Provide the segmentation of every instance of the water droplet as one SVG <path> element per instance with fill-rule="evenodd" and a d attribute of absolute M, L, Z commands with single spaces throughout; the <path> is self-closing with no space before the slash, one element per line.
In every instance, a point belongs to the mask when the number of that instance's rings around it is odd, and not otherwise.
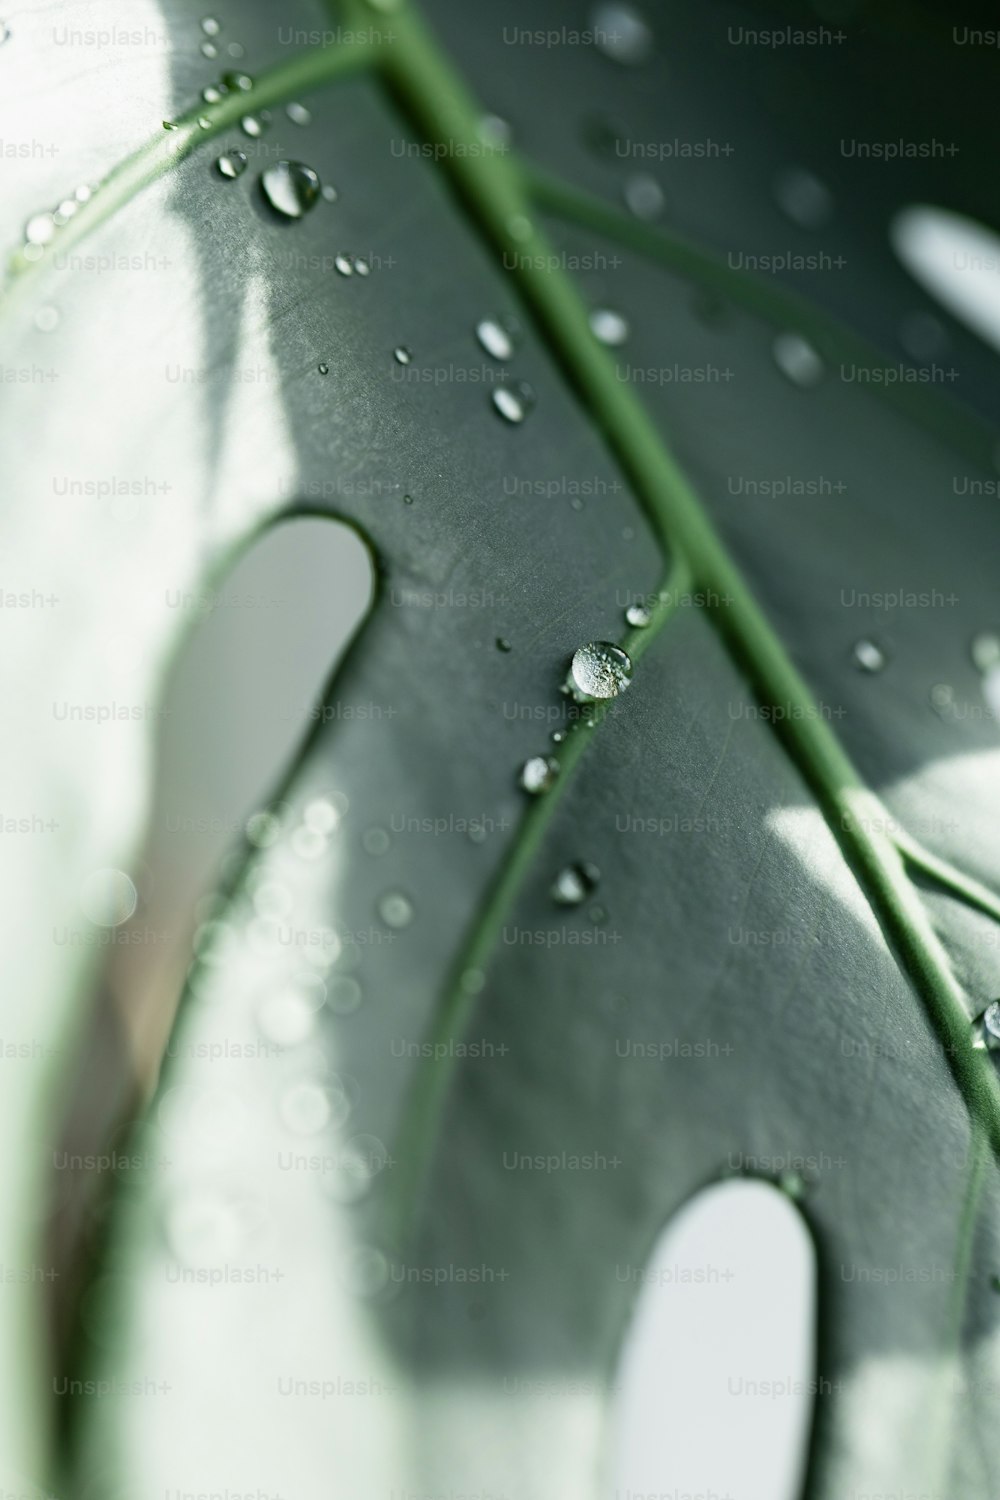
<path fill-rule="evenodd" d="M 243 1237 L 241 1222 L 235 1207 L 219 1194 L 204 1190 L 189 1192 L 168 1206 L 165 1219 L 165 1234 L 171 1251 L 178 1261 L 187 1266 L 204 1268 L 224 1264 L 238 1251 Z"/>
<path fill-rule="evenodd" d="M 552 742 L 559 745 L 566 740 L 567 736 L 566 732 L 561 730 L 554 730 L 551 735 Z"/>
<path fill-rule="evenodd" d="M 488 318 L 480 321 L 476 326 L 475 333 L 480 346 L 493 358 L 502 361 L 510 360 L 515 351 L 515 329 L 511 320 Z"/>
<path fill-rule="evenodd" d="M 261 176 L 261 186 L 268 201 L 274 210 L 288 219 L 299 219 L 313 207 L 319 196 L 320 182 L 316 173 L 310 167 L 298 162 L 280 161 L 265 169 Z"/>
<path fill-rule="evenodd" d="M 220 103 L 223 97 L 223 90 L 219 87 L 215 85 L 208 85 L 202 91 L 201 97 L 205 103 L 212 104 L 216 104 Z"/>
<path fill-rule="evenodd" d="M 930 362 L 944 354 L 949 346 L 949 335 L 941 320 L 928 313 L 919 311 L 907 315 L 902 319 L 899 330 L 899 336 L 902 347 L 911 358 L 921 362 Z"/>
<path fill-rule="evenodd" d="M 526 761 L 520 773 L 520 785 L 526 791 L 534 795 L 538 795 L 545 792 L 552 786 L 559 771 L 559 762 L 553 757 L 535 756 Z"/>
<path fill-rule="evenodd" d="M 389 834 L 383 827 L 371 827 L 365 831 L 362 837 L 362 846 L 368 854 L 378 856 L 384 855 L 389 849 L 391 841 Z"/>
<path fill-rule="evenodd" d="M 303 127 L 309 125 L 312 119 L 310 111 L 303 105 L 297 102 L 291 102 L 286 107 L 286 113 L 290 121 L 295 124 Z"/>
<path fill-rule="evenodd" d="M 645 603 L 636 602 L 628 606 L 625 611 L 625 618 L 628 625 L 634 628 L 643 629 L 649 626 L 653 617 L 653 609 Z"/>
<path fill-rule="evenodd" d="M 652 220 L 662 212 L 665 202 L 663 191 L 657 181 L 647 173 L 638 173 L 630 177 L 624 185 L 623 196 L 627 207 L 634 216 L 643 220 Z"/>
<path fill-rule="evenodd" d="M 245 115 L 241 121 L 241 128 L 248 137 L 255 139 L 259 138 L 264 134 L 266 127 L 265 123 L 260 116 L 250 115 Z"/>
<path fill-rule="evenodd" d="M 337 201 L 337 191 L 332 185 L 326 184 L 322 189 L 322 196 L 324 200 L 331 203 Z"/>
<path fill-rule="evenodd" d="M 55 223 L 60 226 L 64 224 L 78 212 L 80 205 L 75 198 L 63 200 L 59 205 L 53 216 Z"/>
<path fill-rule="evenodd" d="M 201 116 L 198 120 L 199 128 L 206 130 L 211 128 L 211 120 L 206 116 Z"/>
<path fill-rule="evenodd" d="M 94 191 L 89 184 L 82 184 L 75 189 L 74 197 L 78 203 L 86 203 L 92 196 Z"/>
<path fill-rule="evenodd" d="M 399 930 L 409 926 L 413 920 L 415 915 L 413 905 L 402 892 L 394 891 L 383 894 L 378 903 L 378 913 L 382 921 L 391 928 Z"/>
<path fill-rule="evenodd" d="M 1000 663 L 1000 637 L 990 631 L 976 635 L 971 644 L 970 652 L 973 663 L 980 672 L 984 674 L 990 671 Z"/>
<path fill-rule="evenodd" d="M 230 71 L 223 74 L 223 82 L 228 89 L 237 92 L 250 92 L 253 87 L 253 80 L 248 74 L 237 71 Z"/>
<path fill-rule="evenodd" d="M 573 656 L 564 689 L 575 701 L 583 703 L 612 699 L 628 688 L 632 673 L 632 663 L 626 652 L 611 643 L 596 640 L 579 647 Z"/>
<path fill-rule="evenodd" d="M 330 1121 L 333 1113 L 331 1094 L 320 1084 L 310 1078 L 291 1083 L 281 1094 L 278 1101 L 278 1112 L 283 1124 L 292 1132 L 299 1135 L 314 1135 L 323 1130 Z M 346 1098 L 338 1093 L 336 1100 L 342 1115 L 346 1115 Z"/>
<path fill-rule="evenodd" d="M 570 906 L 582 904 L 593 892 L 599 882 L 599 871 L 595 865 L 588 863 L 578 863 L 566 867 L 558 873 L 552 887 L 552 896 L 558 904 Z"/>
<path fill-rule="evenodd" d="M 362 277 L 367 277 L 371 272 L 371 265 L 361 257 L 356 257 L 353 261 L 353 267 L 356 274 Z"/>
<path fill-rule="evenodd" d="M 405 505 L 412 505 L 414 502 L 413 496 L 408 494 L 403 497 Z"/>
<path fill-rule="evenodd" d="M 400 345 L 394 349 L 393 354 L 394 358 L 399 365 L 406 366 L 410 364 L 412 359 L 412 353 L 406 346 Z"/>
<path fill-rule="evenodd" d="M 497 649 L 503 653 L 509 653 L 512 649 L 511 642 L 506 638 L 501 636 L 496 638 L 495 642 Z"/>
<path fill-rule="evenodd" d="M 340 1276 L 342 1283 L 349 1294 L 359 1298 L 368 1299 L 378 1296 L 389 1283 L 390 1269 L 388 1260 L 384 1253 L 376 1247 L 359 1245 L 351 1248 L 342 1258 L 340 1264 Z"/>
<path fill-rule="evenodd" d="M 1000 1050 L 1000 1001 L 993 1000 L 986 1008 L 978 1018 L 975 1024 L 979 1032 L 979 1044 L 990 1050 Z"/>
<path fill-rule="evenodd" d="M 347 800 L 340 794 L 336 794 L 343 806 L 338 806 L 333 797 L 318 797 L 311 800 L 306 806 L 303 813 L 303 821 L 311 828 L 325 836 L 334 831 L 341 821 L 342 811 L 346 810 Z"/>
<path fill-rule="evenodd" d="M 300 991 L 289 988 L 264 998 L 257 1007 L 256 1015 L 257 1023 L 263 1035 L 278 1046 L 289 1047 L 298 1045 L 308 1039 L 314 1029 L 315 1019 L 314 1010 Z"/>
<path fill-rule="evenodd" d="M 629 329 L 627 321 L 622 315 L 611 309 L 602 308 L 591 311 L 589 319 L 591 330 L 599 341 L 607 346 L 616 347 L 623 345 L 628 337 Z"/>
<path fill-rule="evenodd" d="M 241 151 L 232 151 L 219 157 L 216 162 L 216 168 L 220 176 L 228 180 L 234 180 L 242 174 L 247 165 L 247 156 Z"/>
<path fill-rule="evenodd" d="M 324 362 L 320 362 L 317 367 L 320 374 L 326 376 L 329 372 L 329 365 Z"/>
<path fill-rule="evenodd" d="M 596 6 L 591 13 L 590 23 L 596 45 L 603 54 L 622 65 L 638 65 L 647 59 L 651 51 L 653 38 L 651 30 L 639 12 L 631 5 L 620 3 L 609 3 Z"/>
<path fill-rule="evenodd" d="M 350 256 L 342 253 L 336 256 L 334 264 L 338 273 L 346 277 L 353 275 L 353 264 Z"/>
<path fill-rule="evenodd" d="M 815 349 L 806 339 L 795 333 L 782 333 L 776 337 L 772 346 L 772 353 L 779 370 L 793 384 L 804 389 L 812 388 L 818 384 L 824 373 L 823 361 Z"/>
<path fill-rule="evenodd" d="M 817 229 L 827 222 L 833 211 L 833 199 L 830 192 L 818 177 L 804 169 L 794 168 L 780 173 L 774 184 L 774 195 L 779 206 L 788 217 L 802 228 Z"/>
<path fill-rule="evenodd" d="M 359 1009 L 363 998 L 361 986 L 357 979 L 349 975 L 338 975 L 330 980 L 327 989 L 327 1005 L 333 1013 L 340 1015 L 351 1015 Z"/>
<path fill-rule="evenodd" d="M 138 902 L 138 893 L 132 880 L 125 872 L 112 868 L 102 868 L 91 873 L 82 884 L 80 895 L 80 905 L 85 915 L 93 925 L 106 928 L 116 927 L 127 921 L 135 912 Z"/>
<path fill-rule="evenodd" d="M 477 133 L 480 141 L 487 146 L 495 150 L 504 150 L 510 145 L 513 135 L 511 126 L 507 120 L 492 112 L 481 117 L 477 125 Z"/>
<path fill-rule="evenodd" d="M 943 683 L 933 685 L 930 692 L 931 705 L 938 709 L 947 709 L 952 705 L 954 693 L 951 686 Z"/>
<path fill-rule="evenodd" d="M 41 246 L 50 243 L 55 235 L 57 227 L 52 213 L 41 213 L 33 216 L 27 223 L 25 227 L 25 237 L 28 243 Z"/>
<path fill-rule="evenodd" d="M 856 642 L 853 648 L 853 657 L 856 665 L 862 670 L 868 673 L 876 673 L 882 671 L 886 664 L 886 655 L 880 646 L 872 640 L 865 638 Z"/>
<path fill-rule="evenodd" d="M 242 59 L 245 55 L 245 49 L 243 45 L 236 40 L 227 44 L 227 52 L 230 57 L 234 59 Z"/>
<path fill-rule="evenodd" d="M 517 425 L 524 421 L 534 404 L 535 399 L 533 389 L 526 382 L 518 382 L 513 385 L 501 385 L 492 390 L 492 404 L 501 417 L 510 424 Z"/>
<path fill-rule="evenodd" d="M 201 30 L 208 36 L 219 36 L 221 29 L 221 25 L 217 18 L 210 16 L 206 16 L 201 21 Z"/>
<path fill-rule="evenodd" d="M 213 42 L 206 40 L 201 44 L 200 49 L 202 55 L 209 60 L 213 60 L 217 58 L 218 54 L 218 50 Z"/>

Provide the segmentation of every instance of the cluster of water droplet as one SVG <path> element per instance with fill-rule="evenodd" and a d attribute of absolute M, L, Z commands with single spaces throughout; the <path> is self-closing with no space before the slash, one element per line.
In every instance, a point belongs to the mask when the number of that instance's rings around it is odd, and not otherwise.
<path fill-rule="evenodd" d="M 71 221 L 80 210 L 94 195 L 96 188 L 94 184 L 82 184 L 74 190 L 72 195 L 64 199 L 52 210 L 41 211 L 33 215 L 24 226 L 23 242 L 15 259 L 24 262 L 34 262 L 40 260 L 56 242 L 60 230 Z"/>

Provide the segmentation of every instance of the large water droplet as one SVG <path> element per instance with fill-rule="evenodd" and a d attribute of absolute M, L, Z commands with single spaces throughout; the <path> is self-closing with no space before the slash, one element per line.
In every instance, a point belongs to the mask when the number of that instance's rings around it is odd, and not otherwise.
<path fill-rule="evenodd" d="M 853 648 L 853 657 L 856 665 L 862 670 L 869 673 L 876 673 L 882 671 L 886 664 L 886 657 L 882 648 L 875 642 L 867 637 L 856 642 Z"/>
<path fill-rule="evenodd" d="M 534 795 L 538 795 L 545 792 L 552 786 L 559 771 L 559 762 L 553 757 L 535 756 L 526 761 L 520 772 L 520 785 L 526 791 Z"/>
<path fill-rule="evenodd" d="M 1000 1001 L 994 1000 L 986 1008 L 974 1024 L 978 1032 L 977 1041 L 978 1045 L 992 1051 L 1000 1050 Z"/>
<path fill-rule="evenodd" d="M 47 244 L 54 238 L 57 228 L 54 217 L 51 213 L 44 212 L 34 215 L 27 223 L 25 227 L 25 237 L 28 243 L 39 246 Z"/>
<path fill-rule="evenodd" d="M 632 674 L 632 663 L 626 652 L 611 643 L 596 640 L 579 647 L 573 656 L 564 689 L 577 702 L 592 702 L 615 698 L 628 687 Z"/>
<path fill-rule="evenodd" d="M 314 206 L 319 197 L 320 183 L 318 176 L 311 168 L 300 162 L 280 161 L 265 169 L 261 176 L 261 186 L 268 201 L 274 210 L 288 219 L 299 219 Z"/>
<path fill-rule="evenodd" d="M 286 107 L 286 113 L 290 121 L 295 124 L 303 127 L 309 125 L 312 119 L 310 111 L 303 105 L 297 102 L 291 102 Z"/>
<path fill-rule="evenodd" d="M 509 360 L 515 352 L 514 327 L 510 320 L 489 318 L 480 321 L 476 326 L 476 336 L 481 346 L 492 358 L 503 361 Z"/>
<path fill-rule="evenodd" d="M 514 425 L 522 423 L 534 405 L 534 393 L 531 387 L 524 382 L 518 382 L 513 385 L 502 385 L 495 388 L 491 397 L 493 406 L 504 420 Z"/>
<path fill-rule="evenodd" d="M 85 915 L 93 925 L 107 928 L 119 926 L 132 916 L 138 904 L 138 893 L 132 880 L 125 872 L 112 868 L 102 868 L 91 873 L 82 884 L 80 895 L 80 904 Z"/>
<path fill-rule="evenodd" d="M 774 359 L 780 371 L 793 384 L 804 389 L 815 387 L 822 378 L 824 371 L 823 361 L 813 346 L 800 335 L 793 333 L 782 333 L 775 338 L 772 348 Z"/>
<path fill-rule="evenodd" d="M 638 173 L 628 178 L 623 190 L 624 201 L 632 214 L 642 220 L 652 220 L 662 212 L 665 202 L 664 194 L 658 182 L 647 173 Z"/>
<path fill-rule="evenodd" d="M 231 151 L 219 157 L 216 162 L 216 169 L 223 178 L 230 180 L 234 180 L 242 174 L 247 165 L 247 157 L 242 151 Z"/>
<path fill-rule="evenodd" d="M 777 203 L 787 216 L 801 227 L 809 229 L 819 228 L 829 219 L 833 208 L 832 196 L 822 181 L 813 174 L 802 169 L 794 168 L 781 173 L 775 181 L 774 192 Z"/>
<path fill-rule="evenodd" d="M 599 880 L 599 871 L 596 866 L 590 863 L 577 863 L 566 867 L 558 873 L 552 887 L 552 895 L 559 904 L 569 906 L 581 904 L 595 890 Z"/>
<path fill-rule="evenodd" d="M 392 929 L 402 929 L 410 925 L 414 918 L 414 908 L 408 897 L 401 892 L 395 891 L 384 894 L 378 902 L 378 913 L 382 921 Z"/>
<path fill-rule="evenodd" d="M 601 343 L 611 347 L 617 347 L 624 344 L 628 336 L 629 329 L 627 320 L 619 313 L 606 307 L 592 310 L 589 319 L 590 327 L 595 336 Z"/>
<path fill-rule="evenodd" d="M 632 5 L 621 3 L 598 4 L 591 12 L 590 25 L 597 46 L 606 56 L 623 65 L 637 65 L 646 60 L 652 49 L 653 36 L 648 24 Z"/>

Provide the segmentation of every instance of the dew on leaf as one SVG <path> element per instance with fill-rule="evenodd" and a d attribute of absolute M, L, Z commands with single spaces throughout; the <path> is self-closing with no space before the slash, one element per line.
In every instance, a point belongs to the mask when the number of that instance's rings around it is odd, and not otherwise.
<path fill-rule="evenodd" d="M 244 134 L 251 138 L 256 139 L 260 138 L 264 133 L 266 126 L 264 120 L 260 116 L 254 115 L 245 115 L 241 121 L 241 128 Z"/>
<path fill-rule="evenodd" d="M 320 374 L 326 376 L 329 372 L 329 365 L 325 362 L 320 362 L 317 367 Z"/>
<path fill-rule="evenodd" d="M 164 120 L 162 122 L 163 128 L 168 131 L 174 131 L 180 128 L 176 121 Z"/>
<path fill-rule="evenodd" d="M 940 710 L 944 710 L 950 708 L 953 702 L 954 694 L 953 689 L 949 684 L 939 683 L 932 686 L 930 693 L 930 700 L 933 707 Z"/>
<path fill-rule="evenodd" d="M 412 353 L 405 345 L 397 345 L 393 352 L 393 356 L 396 362 L 402 366 L 406 366 L 410 364 L 412 359 Z"/>
<path fill-rule="evenodd" d="M 74 198 L 63 200 L 53 214 L 54 223 L 59 227 L 63 225 L 79 211 L 80 204 Z"/>
<path fill-rule="evenodd" d="M 380 918 L 389 927 L 397 930 L 410 926 L 415 914 L 412 903 L 406 895 L 396 890 L 384 894 L 379 900 L 377 909 Z"/>
<path fill-rule="evenodd" d="M 218 50 L 215 44 L 208 39 L 201 44 L 200 49 L 202 55 L 209 60 L 213 60 L 217 58 L 218 54 Z"/>
<path fill-rule="evenodd" d="M 224 95 L 223 90 L 215 85 L 207 85 L 202 91 L 201 97 L 205 103 L 212 104 L 216 104 L 220 103 Z"/>
<path fill-rule="evenodd" d="M 373 826 L 365 831 L 362 837 L 362 846 L 367 853 L 374 856 L 384 855 L 388 851 L 391 842 L 389 834 L 384 828 Z"/>
<path fill-rule="evenodd" d="M 515 342 L 513 326 L 509 319 L 486 318 L 477 323 L 475 331 L 478 342 L 485 352 L 496 360 L 505 361 L 510 359 L 515 351 Z"/>
<path fill-rule="evenodd" d="M 627 321 L 620 313 L 608 308 L 598 308 L 591 312 L 589 318 L 590 327 L 596 338 L 603 344 L 610 347 L 618 347 L 624 344 L 628 336 L 629 328 Z"/>
<path fill-rule="evenodd" d="M 596 46 L 608 57 L 622 65 L 634 66 L 646 61 L 652 49 L 653 37 L 650 27 L 636 8 L 626 3 L 606 3 L 595 6 L 591 13 L 590 24 Z"/>
<path fill-rule="evenodd" d="M 339 825 L 343 812 L 348 808 L 348 799 L 341 793 L 337 792 L 327 796 L 322 796 L 311 799 L 304 809 L 303 814 L 304 823 L 324 835 L 332 833 Z"/>
<path fill-rule="evenodd" d="M 528 239 L 532 232 L 532 224 L 529 218 L 522 214 L 515 214 L 508 219 L 506 224 L 507 232 L 510 238 L 518 242 L 522 242 Z"/>
<path fill-rule="evenodd" d="M 238 92 L 250 92 L 253 87 L 253 79 L 248 74 L 238 71 L 230 71 L 223 74 L 223 82 L 228 89 Z"/>
<path fill-rule="evenodd" d="M 353 263 L 350 256 L 341 253 L 336 256 L 334 262 L 335 268 L 339 274 L 346 277 L 352 275 L 354 270 Z"/>
<path fill-rule="evenodd" d="M 779 206 L 788 217 L 802 228 L 811 229 L 819 228 L 829 220 L 833 209 L 833 197 L 820 179 L 810 172 L 799 168 L 793 168 L 780 173 L 774 182 L 774 195 Z"/>
<path fill-rule="evenodd" d="M 553 757 L 536 756 L 528 759 L 521 769 L 519 780 L 521 788 L 533 795 L 543 794 L 552 786 L 559 771 L 559 762 Z"/>
<path fill-rule="evenodd" d="M 511 643 L 506 637 L 498 636 L 495 641 L 496 648 L 503 653 L 509 653 L 512 649 Z"/>
<path fill-rule="evenodd" d="M 324 200 L 331 203 L 337 201 L 337 190 L 331 185 L 327 184 L 322 187 L 322 196 Z"/>
<path fill-rule="evenodd" d="M 229 56 L 235 60 L 242 59 L 245 55 L 245 47 L 236 40 L 227 44 L 227 52 Z"/>
<path fill-rule="evenodd" d="M 781 373 L 793 384 L 803 389 L 814 388 L 822 378 L 824 371 L 823 361 L 813 346 L 799 334 L 786 332 L 776 336 L 772 346 L 773 357 Z"/>
<path fill-rule="evenodd" d="M 886 657 L 882 648 L 871 639 L 863 638 L 855 643 L 852 653 L 855 664 L 859 669 L 868 673 L 877 673 L 883 670 L 886 664 Z"/>
<path fill-rule="evenodd" d="M 74 197 L 78 203 L 85 203 L 92 197 L 94 189 L 88 184 L 82 184 L 74 191 Z"/>
<path fill-rule="evenodd" d="M 27 223 L 25 227 L 25 240 L 30 244 L 41 246 L 50 243 L 55 235 L 57 227 L 54 216 L 50 213 L 45 212 L 34 215 Z"/>
<path fill-rule="evenodd" d="M 210 16 L 206 16 L 201 21 L 201 30 L 208 36 L 218 36 L 221 30 L 221 25 L 217 18 Z"/>
<path fill-rule="evenodd" d="M 332 1116 L 331 1097 L 327 1090 L 315 1080 L 305 1079 L 290 1084 L 281 1094 L 278 1101 L 278 1113 L 285 1127 L 297 1135 L 315 1135 L 326 1127 Z M 346 1099 L 338 1095 L 336 1101 L 340 1106 L 341 1117 L 347 1114 Z"/>
<path fill-rule="evenodd" d="M 367 277 L 371 272 L 371 265 L 361 257 L 355 257 L 353 261 L 353 268 L 356 275 L 363 277 Z"/>
<path fill-rule="evenodd" d="M 319 178 L 313 169 L 300 162 L 280 161 L 266 168 L 261 175 L 261 184 L 264 194 L 272 208 L 284 217 L 293 220 L 302 218 L 314 205 L 319 196 L 320 184 Z"/>
<path fill-rule="evenodd" d="M 572 906 L 582 904 L 595 889 L 599 881 L 599 871 L 595 865 L 588 863 L 575 863 L 564 868 L 558 873 L 552 886 L 552 896 L 559 905 Z"/>
<path fill-rule="evenodd" d="M 303 127 L 309 125 L 312 119 L 310 111 L 301 103 L 292 101 L 286 107 L 286 115 L 292 123 Z"/>
<path fill-rule="evenodd" d="M 512 385 L 502 385 L 495 388 L 490 395 L 494 408 L 505 421 L 513 425 L 518 425 L 523 422 L 533 407 L 535 399 L 533 389 L 526 382 L 518 382 Z"/>
<path fill-rule="evenodd" d="M 610 642 L 595 641 L 582 645 L 574 653 L 564 687 L 565 692 L 577 702 L 584 703 L 611 699 L 624 692 L 630 682 L 632 674 L 632 663 L 626 652 Z"/>
<path fill-rule="evenodd" d="M 625 611 L 625 618 L 628 625 L 634 628 L 643 629 L 649 626 L 653 617 L 653 610 L 645 603 L 636 602 L 629 605 Z"/>
<path fill-rule="evenodd" d="M 201 129 L 207 130 L 211 128 L 211 120 L 205 115 L 199 117 L 198 124 Z"/>
<path fill-rule="evenodd" d="M 662 212 L 665 202 L 663 191 L 658 182 L 647 173 L 637 173 L 630 177 L 624 185 L 623 192 L 625 204 L 635 217 L 647 221 L 655 218 Z"/>

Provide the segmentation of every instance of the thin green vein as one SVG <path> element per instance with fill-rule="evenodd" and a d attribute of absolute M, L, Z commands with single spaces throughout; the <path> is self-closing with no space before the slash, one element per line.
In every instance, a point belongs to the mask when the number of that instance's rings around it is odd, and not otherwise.
<path fill-rule="evenodd" d="M 386 1232 L 390 1239 L 400 1242 L 412 1225 L 454 1069 L 455 1048 L 447 1045 L 462 1036 L 477 1002 L 478 982 L 500 937 L 502 926 L 533 867 L 561 799 L 607 709 L 597 704 L 589 720 L 576 720 L 558 754 L 559 772 L 551 788 L 527 807 L 492 886 L 478 912 L 446 984 L 442 1003 L 438 1006 L 426 1039 L 434 1049 L 444 1043 L 444 1052 L 416 1071 L 399 1133 L 398 1162 L 394 1188 L 386 1203 Z M 692 574 L 685 560 L 675 553 L 672 569 L 662 586 L 648 626 L 628 633 L 621 643 L 636 663 L 650 646 L 657 634 L 690 594 Z"/>

